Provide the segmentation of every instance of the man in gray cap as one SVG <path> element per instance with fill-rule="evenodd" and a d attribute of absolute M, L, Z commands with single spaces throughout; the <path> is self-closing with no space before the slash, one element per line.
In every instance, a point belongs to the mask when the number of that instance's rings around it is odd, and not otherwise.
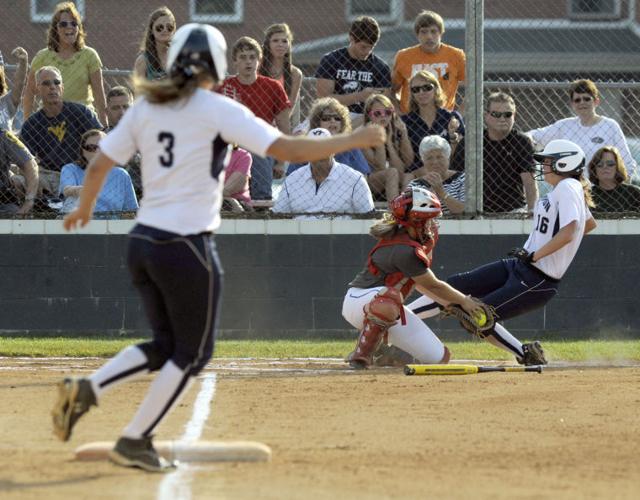
<path fill-rule="evenodd" d="M 334 156 L 310 163 L 296 170 L 287 177 L 283 184 L 273 208 L 273 212 L 280 213 L 291 213 L 348 214 L 373 212 L 374 206 L 371 192 L 364 175 L 348 166 L 335 161 Z M 309 131 L 307 135 L 319 137 L 330 137 L 331 133 L 323 128 L 316 128 Z"/>

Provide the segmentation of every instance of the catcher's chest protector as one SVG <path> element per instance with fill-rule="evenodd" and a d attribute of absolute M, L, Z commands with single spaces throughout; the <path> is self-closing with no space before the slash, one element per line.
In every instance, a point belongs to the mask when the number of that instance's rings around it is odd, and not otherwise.
<path fill-rule="evenodd" d="M 375 265 L 373 261 L 373 255 L 379 248 L 397 245 L 407 245 L 414 248 L 416 256 L 421 260 L 429 267 L 431 266 L 433 248 L 437 240 L 437 234 L 425 244 L 421 244 L 411 238 L 406 233 L 402 233 L 390 239 L 380 240 L 369 253 L 367 265 L 370 273 L 374 275 L 380 275 L 380 270 Z M 414 282 L 408 277 L 399 272 L 387 274 L 384 278 L 385 286 L 399 288 L 402 293 L 403 297 L 407 297 L 414 286 Z"/>

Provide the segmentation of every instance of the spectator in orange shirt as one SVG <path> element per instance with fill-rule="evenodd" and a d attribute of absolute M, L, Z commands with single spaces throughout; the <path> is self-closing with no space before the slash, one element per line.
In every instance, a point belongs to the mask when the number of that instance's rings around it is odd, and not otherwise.
<path fill-rule="evenodd" d="M 410 94 L 409 81 L 414 74 L 422 70 L 427 70 L 436 75 L 445 95 L 445 101 L 443 107 L 451 111 L 455 108 L 456 100 L 456 95 L 459 83 L 465 80 L 465 54 L 461 49 L 442 43 L 441 38 L 445 31 L 443 18 L 433 11 L 422 11 L 416 18 L 414 28 L 419 44 L 415 46 L 400 50 L 396 55 L 392 77 L 393 93 L 400 92 L 400 105 L 402 113 L 407 113 L 409 109 L 409 100 Z"/>

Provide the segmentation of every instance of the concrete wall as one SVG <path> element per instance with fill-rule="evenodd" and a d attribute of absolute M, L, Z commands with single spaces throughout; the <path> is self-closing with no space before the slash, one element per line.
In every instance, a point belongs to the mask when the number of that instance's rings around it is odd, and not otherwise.
<path fill-rule="evenodd" d="M 362 266 L 373 240 L 364 233 L 369 221 L 345 221 L 347 226 L 322 222 L 318 225 L 301 225 L 295 221 L 226 221 L 217 237 L 217 244 L 226 273 L 223 308 L 220 324 L 222 336 L 237 338 L 348 336 L 353 335 L 340 313 L 342 298 L 347 283 Z M 0 235 L 3 256 L 0 260 L 0 333 L 131 334 L 150 333 L 135 291 L 130 284 L 126 264 L 126 234 L 103 234 L 110 232 L 126 233 L 131 221 L 95 221 L 88 227 L 102 234 L 28 234 L 29 232 L 58 233 L 59 221 L 35 221 L 31 224 L 15 221 L 13 228 Z M 595 337 L 610 335 L 640 337 L 640 320 L 637 313 L 640 294 L 639 234 L 618 234 L 629 230 L 601 228 L 586 239 L 557 296 L 546 308 L 508 322 L 507 326 L 523 337 L 558 335 L 564 337 Z M 441 277 L 485 263 L 505 255 L 510 248 L 524 243 L 522 231 L 529 223 L 525 221 L 444 221 L 443 233 L 436 251 L 433 271 Z M 441 323 L 433 322 L 435 331 L 449 330 L 447 338 L 462 337 L 456 324 L 447 320 Z M 265 234 L 271 224 L 277 232 L 288 234 Z M 102 231 L 103 227 L 117 227 L 117 231 Z M 640 221 L 627 221 L 637 226 Z"/>

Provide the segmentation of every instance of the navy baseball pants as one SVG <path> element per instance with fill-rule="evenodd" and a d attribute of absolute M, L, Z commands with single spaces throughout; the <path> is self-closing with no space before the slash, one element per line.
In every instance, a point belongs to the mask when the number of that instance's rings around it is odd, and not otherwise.
<path fill-rule="evenodd" d="M 543 306 L 557 294 L 559 281 L 547 276 L 537 269 L 516 259 L 502 259 L 479 267 L 471 271 L 457 274 L 448 277 L 446 281 L 461 292 L 476 297 L 485 303 L 495 307 L 499 319 L 504 320 L 512 318 Z"/>
<path fill-rule="evenodd" d="M 138 224 L 130 233 L 128 256 L 128 264 L 134 286 L 138 289 L 153 332 L 153 340 L 139 345 L 149 360 L 148 368 L 153 371 L 159 369 L 170 359 L 190 376 L 196 375 L 206 364 L 213 354 L 214 344 L 221 297 L 223 272 L 218 258 L 213 235 L 209 233 L 184 236 Z"/>

